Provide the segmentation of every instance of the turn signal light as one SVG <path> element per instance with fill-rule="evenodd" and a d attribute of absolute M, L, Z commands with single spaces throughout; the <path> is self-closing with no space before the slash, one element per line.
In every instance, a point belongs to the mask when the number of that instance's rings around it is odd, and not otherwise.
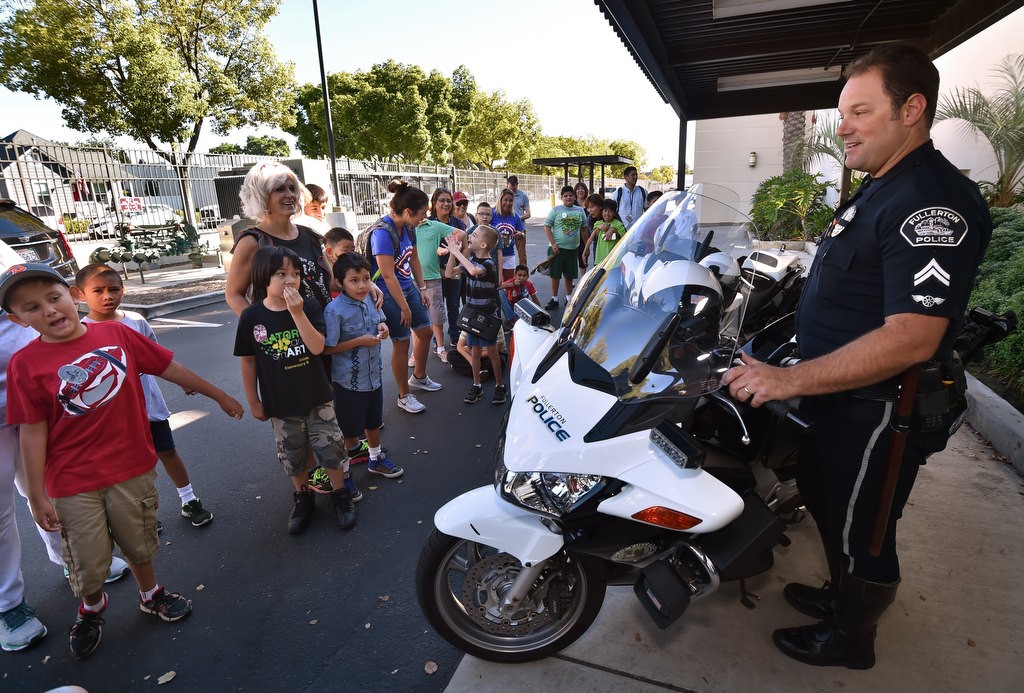
<path fill-rule="evenodd" d="M 660 506 L 654 506 L 633 514 L 632 518 L 640 521 L 674 530 L 687 530 L 700 524 L 702 520 L 684 513 Z"/>

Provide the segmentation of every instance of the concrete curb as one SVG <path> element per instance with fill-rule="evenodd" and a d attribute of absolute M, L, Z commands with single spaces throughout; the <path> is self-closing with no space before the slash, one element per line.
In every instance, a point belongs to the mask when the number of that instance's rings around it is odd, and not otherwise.
<path fill-rule="evenodd" d="M 1008 459 L 1019 474 L 1024 475 L 1024 441 L 1021 436 L 1024 431 L 1024 415 L 969 373 L 967 377 L 968 385 L 967 395 L 969 406 L 967 421 L 978 433 L 991 442 L 996 451 Z"/>
<path fill-rule="evenodd" d="M 122 303 L 121 308 L 134 311 L 149 319 L 204 306 L 215 304 L 224 301 L 224 292 L 221 290 L 173 300 L 155 304 L 138 304 Z"/>

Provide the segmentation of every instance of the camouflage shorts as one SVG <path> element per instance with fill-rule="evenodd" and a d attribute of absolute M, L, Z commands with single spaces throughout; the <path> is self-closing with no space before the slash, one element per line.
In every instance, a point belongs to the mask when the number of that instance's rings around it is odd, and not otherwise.
<path fill-rule="evenodd" d="M 341 432 L 336 419 L 333 402 L 328 402 L 313 408 L 306 417 L 271 418 L 279 460 L 289 476 L 304 474 L 307 466 L 307 447 L 311 448 L 318 464 L 324 468 L 348 470 L 348 459 Z"/>

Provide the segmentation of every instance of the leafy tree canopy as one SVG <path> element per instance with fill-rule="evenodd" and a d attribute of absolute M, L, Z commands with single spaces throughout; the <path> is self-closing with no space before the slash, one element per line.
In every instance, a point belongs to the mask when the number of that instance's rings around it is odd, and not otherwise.
<path fill-rule="evenodd" d="M 7 15 L 0 24 L 0 80 L 8 89 L 46 96 L 61 105 L 64 121 L 73 129 L 134 137 L 159 152 L 162 145 L 183 144 L 185 153 L 193 153 L 204 123 L 209 119 L 215 132 L 222 135 L 237 127 L 265 124 L 288 126 L 293 122 L 289 110 L 294 89 L 293 65 L 280 63 L 262 29 L 278 10 L 279 0 L 55 0 L 33 0 Z"/>
<path fill-rule="evenodd" d="M 209 152 L 213 154 L 244 154 L 286 157 L 290 155 L 291 151 L 286 140 L 269 136 L 257 136 L 249 135 L 244 146 L 231 143 L 221 143 L 211 148 Z"/>
<path fill-rule="evenodd" d="M 672 167 L 667 165 L 663 165 L 652 169 L 650 176 L 653 181 L 661 183 L 670 183 L 676 181 L 676 170 Z"/>

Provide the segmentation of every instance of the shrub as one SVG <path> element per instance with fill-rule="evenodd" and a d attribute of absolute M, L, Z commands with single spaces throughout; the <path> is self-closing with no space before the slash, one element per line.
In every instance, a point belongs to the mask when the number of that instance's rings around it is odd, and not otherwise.
<path fill-rule="evenodd" d="M 82 234 L 87 233 L 91 221 L 87 219 L 72 218 L 70 215 L 63 215 L 63 225 L 66 234 Z"/>
<path fill-rule="evenodd" d="M 1014 209 L 994 208 L 992 212 L 994 221 L 1002 222 L 993 231 L 992 239 L 980 268 L 976 285 L 970 299 L 969 306 L 979 306 L 996 313 L 1012 310 L 1020 317 L 1024 317 L 1024 214 Z M 1012 392 L 1019 395 L 1024 391 L 1024 366 L 1019 355 L 1024 354 L 1024 332 L 1019 328 L 1003 340 L 984 349 L 981 368 L 1004 384 Z"/>
<path fill-rule="evenodd" d="M 810 174 L 795 169 L 778 176 L 774 176 L 761 182 L 753 196 L 750 216 L 762 240 L 805 240 L 824 230 L 831 219 L 831 211 L 825 201 L 827 191 L 836 187 L 830 182 L 821 180 L 821 174 Z"/>

